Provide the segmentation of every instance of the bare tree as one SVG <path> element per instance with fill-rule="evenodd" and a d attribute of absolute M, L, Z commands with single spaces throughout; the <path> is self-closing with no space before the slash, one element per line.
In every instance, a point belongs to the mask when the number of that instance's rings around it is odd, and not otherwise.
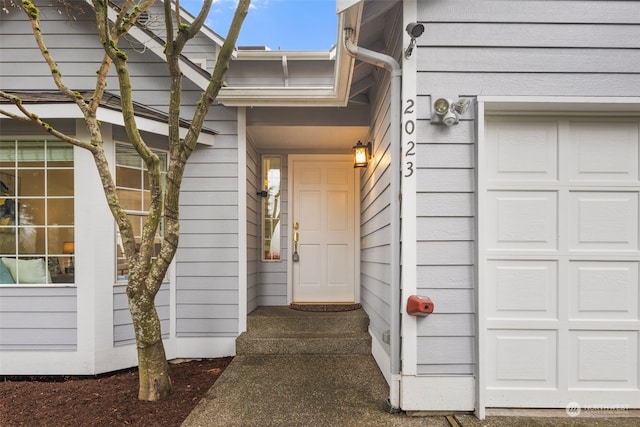
<path fill-rule="evenodd" d="M 136 23 L 137 19 L 154 4 L 155 0 L 125 0 L 117 12 L 117 18 L 110 20 L 108 14 L 111 7 L 107 0 L 93 0 L 98 35 L 105 53 L 97 73 L 95 88 L 89 100 L 63 82 L 62 73 L 45 44 L 46 37 L 39 28 L 39 10 L 32 0 L 22 0 L 22 8 L 30 21 L 37 45 L 59 91 L 75 103 L 82 113 L 91 139 L 81 140 L 63 133 L 30 112 L 19 97 L 0 90 L 0 96 L 13 102 L 22 114 L 15 114 L 6 110 L 0 110 L 0 114 L 22 121 L 34 123 L 60 140 L 89 151 L 95 160 L 108 205 L 119 229 L 125 254 L 130 266 L 127 290 L 128 301 L 135 332 L 139 370 L 139 399 L 153 401 L 162 399 L 172 392 L 165 352 L 161 337 L 161 327 L 154 300 L 178 247 L 179 235 L 179 195 L 186 163 L 194 149 L 207 114 L 222 85 L 242 23 L 248 11 L 250 0 L 239 0 L 227 37 L 220 51 L 212 76 L 197 105 L 187 135 L 181 140 L 179 133 L 181 114 L 180 110 L 183 78 L 180 68 L 180 56 L 186 43 L 199 32 L 214 0 L 204 0 L 202 8 L 192 23 L 182 22 L 179 12 L 179 2 L 164 1 L 164 20 L 167 36 L 165 52 L 170 80 L 170 95 L 168 117 L 169 160 L 164 188 L 162 184 L 159 158 L 144 141 L 135 123 L 131 80 L 125 51 L 119 48 L 119 42 Z M 115 68 L 119 84 L 122 114 L 129 141 L 143 160 L 148 170 L 151 202 L 140 242 L 136 243 L 133 227 L 119 199 L 104 149 L 104 141 L 96 113 L 105 90 L 110 67 Z M 155 257 L 154 242 L 161 220 L 165 222 L 159 253 Z"/>

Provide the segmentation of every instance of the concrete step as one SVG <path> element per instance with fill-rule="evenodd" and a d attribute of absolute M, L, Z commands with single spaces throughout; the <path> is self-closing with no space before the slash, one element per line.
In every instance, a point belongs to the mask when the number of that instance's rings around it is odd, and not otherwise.
<path fill-rule="evenodd" d="M 249 332 L 255 331 L 264 332 L 286 332 L 342 333 L 349 333 L 368 332 L 369 318 L 362 309 L 343 312 L 308 312 L 293 310 L 288 307 L 259 307 L 250 314 L 247 319 L 247 328 Z"/>
<path fill-rule="evenodd" d="M 368 332 L 369 319 L 363 309 L 343 312 L 309 312 L 293 310 L 288 307 L 260 307 L 249 314 L 247 322 L 247 331 L 239 336 L 236 340 L 236 354 L 241 355 L 302 355 L 306 354 L 319 355 L 369 355 L 371 351 L 371 338 Z"/>
<path fill-rule="evenodd" d="M 347 334 L 343 333 L 283 332 L 277 333 L 260 331 L 242 333 L 236 340 L 236 355 L 302 355 L 306 354 L 321 355 L 369 355 L 371 351 L 371 338 L 369 334 L 364 332 Z"/>

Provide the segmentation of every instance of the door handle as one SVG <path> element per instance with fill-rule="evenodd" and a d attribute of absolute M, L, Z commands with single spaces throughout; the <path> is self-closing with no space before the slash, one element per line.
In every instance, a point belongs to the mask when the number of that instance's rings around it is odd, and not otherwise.
<path fill-rule="evenodd" d="M 296 222 L 294 225 L 294 233 L 293 237 L 294 245 L 294 251 L 292 255 L 292 261 L 294 262 L 298 262 L 299 260 L 298 247 L 299 236 L 299 232 L 297 231 L 300 225 Z"/>

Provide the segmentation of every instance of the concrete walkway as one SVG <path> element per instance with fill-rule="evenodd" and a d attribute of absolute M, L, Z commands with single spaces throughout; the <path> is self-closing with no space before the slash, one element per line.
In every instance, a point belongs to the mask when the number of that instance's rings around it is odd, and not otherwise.
<path fill-rule="evenodd" d="M 511 416 L 520 414 L 508 413 L 504 416 L 491 416 L 481 422 L 472 415 L 445 415 L 426 417 L 410 417 L 404 414 L 389 414 L 383 410 L 388 394 L 388 387 L 372 356 L 356 355 L 247 355 L 236 357 L 182 425 L 186 427 L 277 426 L 377 426 L 431 426 L 435 427 L 482 426 L 509 427 L 513 426 L 570 427 L 582 426 L 635 427 L 640 426 L 640 419 L 637 411 L 630 411 L 617 418 L 594 418 L 586 417 L 570 418 L 561 411 L 533 416 Z"/>

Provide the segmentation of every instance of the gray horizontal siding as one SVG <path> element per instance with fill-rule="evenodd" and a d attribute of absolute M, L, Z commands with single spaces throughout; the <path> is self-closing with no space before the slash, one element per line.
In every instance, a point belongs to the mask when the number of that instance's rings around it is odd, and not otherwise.
<path fill-rule="evenodd" d="M 75 351 L 77 347 L 77 289 L 73 287 L 56 288 L 16 287 L 1 287 L 0 292 L 0 350 L 58 350 Z"/>
<path fill-rule="evenodd" d="M 119 346 L 135 344 L 135 335 L 127 300 L 126 289 L 126 285 L 116 285 L 113 289 L 113 336 L 114 346 Z M 160 320 L 163 340 L 170 337 L 170 293 L 169 284 L 165 283 L 161 287 L 155 299 L 155 304 Z"/>
<path fill-rule="evenodd" d="M 247 312 L 250 313 L 259 305 L 258 294 L 258 274 L 260 251 L 260 206 L 259 199 L 257 195 L 260 180 L 260 157 L 253 143 L 247 139 L 247 174 L 247 192 L 246 196 L 247 204 L 247 270 Z"/>
<path fill-rule="evenodd" d="M 561 1 L 437 0 L 418 2 L 418 18 L 426 27 L 425 35 L 418 40 L 417 64 L 418 164 L 417 207 L 418 292 L 431 297 L 435 305 L 434 315 L 418 320 L 418 372 L 422 374 L 473 374 L 475 359 L 475 241 L 475 173 L 476 113 L 473 106 L 456 126 L 430 125 L 432 96 L 475 98 L 480 95 L 619 96 L 640 96 L 640 2 L 622 1 Z"/>

